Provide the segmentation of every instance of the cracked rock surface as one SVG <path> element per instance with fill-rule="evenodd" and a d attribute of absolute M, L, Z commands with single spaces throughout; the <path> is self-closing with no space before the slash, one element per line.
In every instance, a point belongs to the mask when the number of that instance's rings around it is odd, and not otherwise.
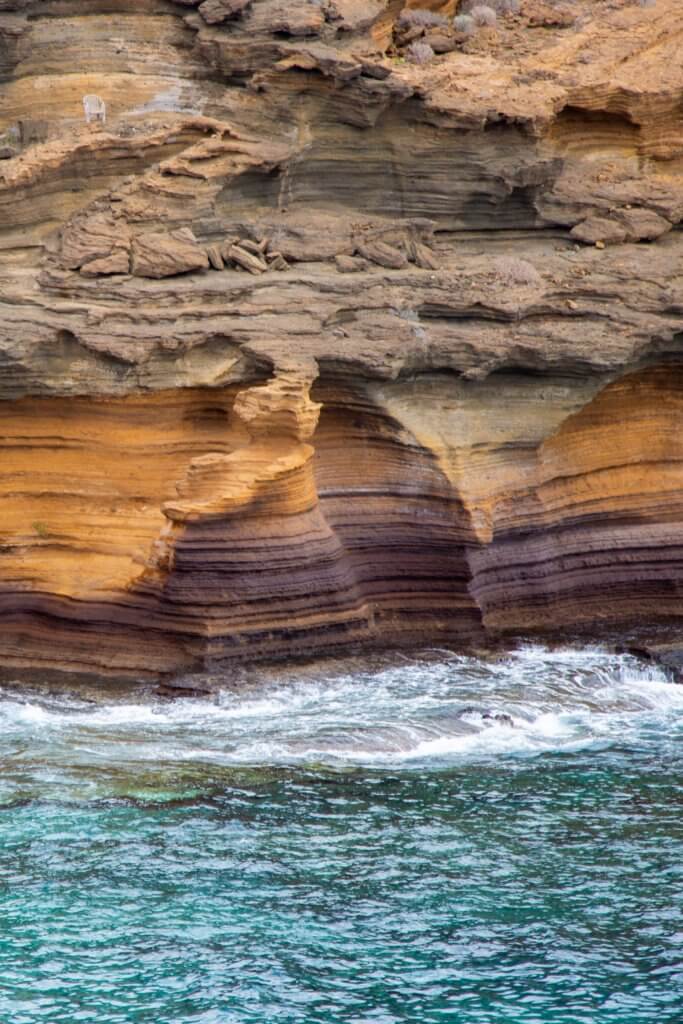
<path fill-rule="evenodd" d="M 0 0 L 0 408 L 4 469 L 0 483 L 0 669 L 8 676 L 78 673 L 99 679 L 142 680 L 260 661 L 320 656 L 360 647 L 438 642 L 481 645 L 502 637 L 676 633 L 683 613 L 683 152 L 683 8 L 678 0 L 658 0 L 652 8 L 621 0 L 553 4 L 522 0 L 520 11 L 468 35 L 452 30 L 456 1 L 324 0 L 320 3 L 245 0 Z M 405 11 L 420 8 L 441 15 L 439 52 L 424 63 L 412 63 L 407 46 L 437 29 L 406 27 Z M 107 118 L 85 124 L 83 97 L 101 96 Z"/>

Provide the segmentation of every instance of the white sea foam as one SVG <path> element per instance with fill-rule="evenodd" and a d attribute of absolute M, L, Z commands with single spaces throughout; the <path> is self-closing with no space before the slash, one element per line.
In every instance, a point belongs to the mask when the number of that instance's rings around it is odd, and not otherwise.
<path fill-rule="evenodd" d="M 216 700 L 94 705 L 65 698 L 22 701 L 8 691 L 0 702 L 0 731 L 18 745 L 19 757 L 56 758 L 74 765 L 93 763 L 129 765 L 162 763 L 255 764 L 414 765 L 432 761 L 536 755 L 547 752 L 577 750 L 632 741 L 654 729 L 671 733 L 683 723 L 683 687 L 669 681 L 662 669 L 594 648 L 554 651 L 529 645 L 496 662 L 444 654 L 441 661 L 416 657 L 391 668 L 276 687 L 242 696 L 225 690 Z"/>

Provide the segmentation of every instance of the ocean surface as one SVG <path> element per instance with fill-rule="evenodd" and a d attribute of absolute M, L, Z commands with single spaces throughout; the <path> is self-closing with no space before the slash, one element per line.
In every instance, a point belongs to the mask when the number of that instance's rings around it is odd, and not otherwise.
<path fill-rule="evenodd" d="M 669 682 L 662 670 L 596 649 L 554 651 L 529 646 L 495 662 L 431 651 L 346 675 L 313 678 L 205 701 L 92 704 L 78 698 L 0 692 L 0 1023 L 5 1024 L 396 1024 L 683 1024 L 683 687 Z"/>

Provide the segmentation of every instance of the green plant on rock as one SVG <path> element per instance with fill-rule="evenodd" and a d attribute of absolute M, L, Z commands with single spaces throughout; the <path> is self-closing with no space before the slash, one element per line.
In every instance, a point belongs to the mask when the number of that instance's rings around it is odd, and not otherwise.
<path fill-rule="evenodd" d="M 49 537 L 50 533 L 48 526 L 43 522 L 37 521 L 32 523 L 32 528 L 37 535 L 42 539 L 45 539 Z"/>

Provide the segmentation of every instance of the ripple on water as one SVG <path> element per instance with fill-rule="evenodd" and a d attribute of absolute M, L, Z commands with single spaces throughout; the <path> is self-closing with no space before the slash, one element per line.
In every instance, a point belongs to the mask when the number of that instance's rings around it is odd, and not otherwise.
<path fill-rule="evenodd" d="M 456 656 L 413 660 L 399 666 L 197 702 L 95 705 L 67 698 L 27 699 L 8 692 L 0 702 L 2 746 L 0 782 L 0 1021 L 13 1024 L 229 1022 L 483 1024 L 680 1024 L 683 1001 L 683 860 L 681 847 L 683 692 L 657 668 L 595 649 L 555 651 L 530 646 L 496 662 Z"/>

